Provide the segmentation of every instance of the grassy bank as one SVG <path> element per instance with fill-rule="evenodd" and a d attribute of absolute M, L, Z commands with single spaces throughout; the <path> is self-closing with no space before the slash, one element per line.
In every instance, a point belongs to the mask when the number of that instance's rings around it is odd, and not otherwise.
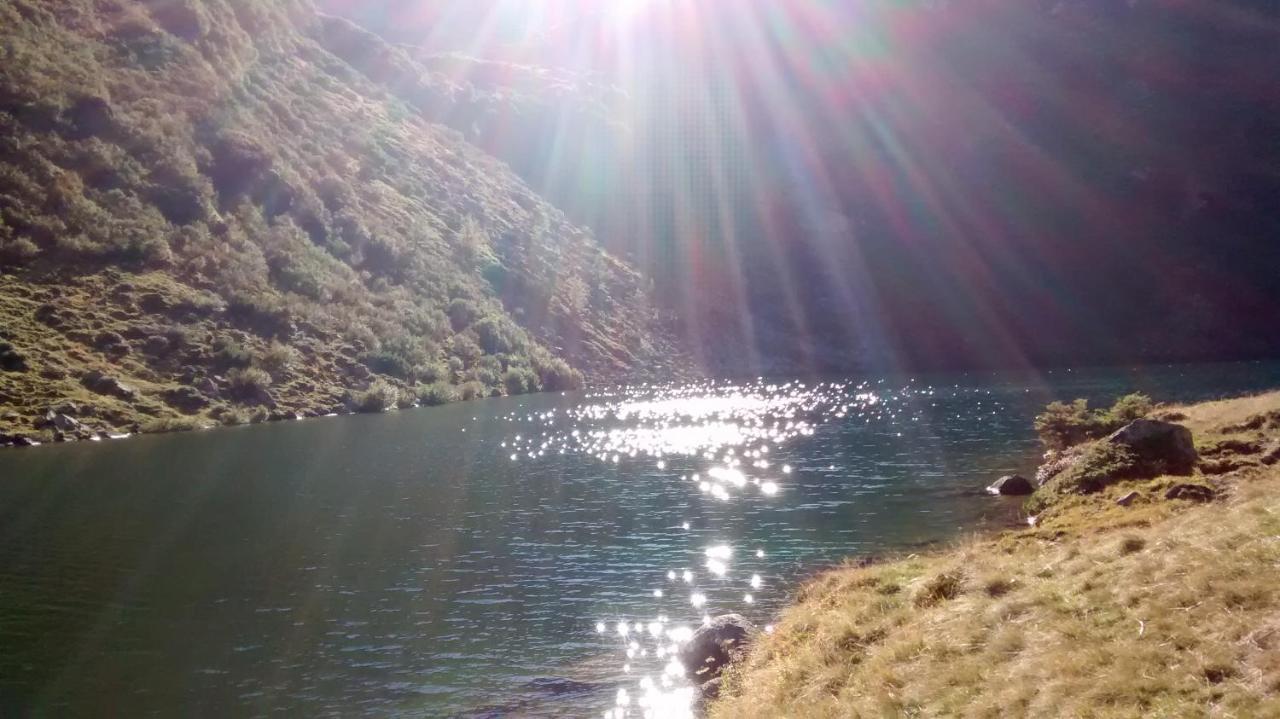
<path fill-rule="evenodd" d="M 864 567 L 851 565 L 825 574 L 801 589 L 775 629 L 727 679 L 725 696 L 711 708 L 711 717 L 768 716 L 841 717 L 858 716 L 1280 717 L 1280 467 L 1269 454 L 1280 444 L 1279 393 L 1159 410 L 1191 428 L 1202 457 L 1194 476 L 1123 482 L 1054 504 L 1034 527 L 967 541 L 946 550 Z M 1189 482 L 1214 488 L 1216 500 L 1205 504 L 1164 497 L 1168 486 Z M 1125 507 L 1115 500 L 1136 490 L 1137 496 Z"/>

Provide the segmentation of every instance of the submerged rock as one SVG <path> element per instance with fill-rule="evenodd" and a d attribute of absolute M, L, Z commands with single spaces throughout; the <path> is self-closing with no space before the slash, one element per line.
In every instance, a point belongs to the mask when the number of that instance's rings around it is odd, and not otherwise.
<path fill-rule="evenodd" d="M 987 492 L 995 495 L 1012 496 L 1024 496 L 1033 493 L 1035 488 L 1031 481 L 1021 475 L 1015 474 L 1001 477 L 994 483 L 987 488 Z"/>
<path fill-rule="evenodd" d="M 754 625 L 739 614 L 726 614 L 714 618 L 695 632 L 690 640 L 680 648 L 678 655 L 689 679 L 696 685 L 705 697 L 713 697 L 718 693 L 719 685 L 718 679 L 727 665 L 742 658 L 750 644 L 760 632 Z"/>

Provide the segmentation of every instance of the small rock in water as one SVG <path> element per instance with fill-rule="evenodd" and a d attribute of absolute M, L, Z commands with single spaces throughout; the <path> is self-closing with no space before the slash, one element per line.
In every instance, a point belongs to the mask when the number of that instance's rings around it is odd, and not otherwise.
<path fill-rule="evenodd" d="M 1035 487 L 1028 479 L 1020 475 L 1015 474 L 1001 477 L 994 483 L 986 488 L 988 492 L 995 495 L 1014 496 L 1028 495 L 1034 492 Z"/>
<path fill-rule="evenodd" d="M 690 680 L 699 687 L 704 696 L 713 697 L 718 690 L 718 679 L 726 666 L 744 656 L 749 645 L 759 632 L 753 624 L 739 614 L 726 614 L 714 618 L 695 631 L 691 639 L 680 648 L 678 656 Z"/>

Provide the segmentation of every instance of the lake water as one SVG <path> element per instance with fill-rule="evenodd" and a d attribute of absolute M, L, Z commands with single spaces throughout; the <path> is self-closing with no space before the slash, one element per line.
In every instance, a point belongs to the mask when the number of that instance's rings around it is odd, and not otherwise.
<path fill-rule="evenodd" d="M 983 494 L 983 487 L 1003 472 L 1033 470 L 1038 452 L 1029 423 L 1049 399 L 1082 396 L 1104 399 L 1138 388 L 1166 400 L 1198 400 L 1279 386 L 1280 364 L 1253 364 L 1063 371 L 1034 376 L 961 375 L 824 382 L 727 382 L 590 395 L 543 395 L 402 412 L 0 453 L 0 716 L 492 716 L 585 716 L 679 714 L 690 692 L 668 669 L 671 646 L 708 616 L 735 610 L 766 626 L 804 575 L 848 556 L 900 551 L 1017 519 L 1017 503 Z"/>

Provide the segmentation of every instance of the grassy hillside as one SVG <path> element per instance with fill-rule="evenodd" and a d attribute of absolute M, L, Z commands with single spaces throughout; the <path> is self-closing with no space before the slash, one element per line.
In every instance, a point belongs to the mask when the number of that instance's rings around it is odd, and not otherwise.
<path fill-rule="evenodd" d="M 50 439 L 43 417 L 50 407 L 74 400 L 84 430 L 163 429 L 217 421 L 239 423 L 277 412 L 313 412 L 565 388 L 646 374 L 676 376 L 683 370 L 643 279 L 529 190 L 505 165 L 471 146 L 456 132 L 428 120 L 323 47 L 324 23 L 307 2 L 187 0 L 37 2 L 18 0 L 0 7 L 0 431 Z"/>
<path fill-rule="evenodd" d="M 911 716 L 1034 717 L 1263 717 L 1280 715 L 1280 470 L 1280 392 L 1257 397 L 1168 410 L 1186 416 L 1204 458 L 1193 482 L 1215 488 L 1218 499 L 1208 505 L 1164 498 L 1172 477 L 1122 483 L 1054 508 L 1033 528 L 970 541 L 946 551 L 829 572 L 803 588 L 776 628 L 729 680 L 727 696 L 712 708 L 711 717 L 768 716 L 849 717 Z M 1126 507 L 1115 500 L 1136 490 L 1138 496 Z"/>

